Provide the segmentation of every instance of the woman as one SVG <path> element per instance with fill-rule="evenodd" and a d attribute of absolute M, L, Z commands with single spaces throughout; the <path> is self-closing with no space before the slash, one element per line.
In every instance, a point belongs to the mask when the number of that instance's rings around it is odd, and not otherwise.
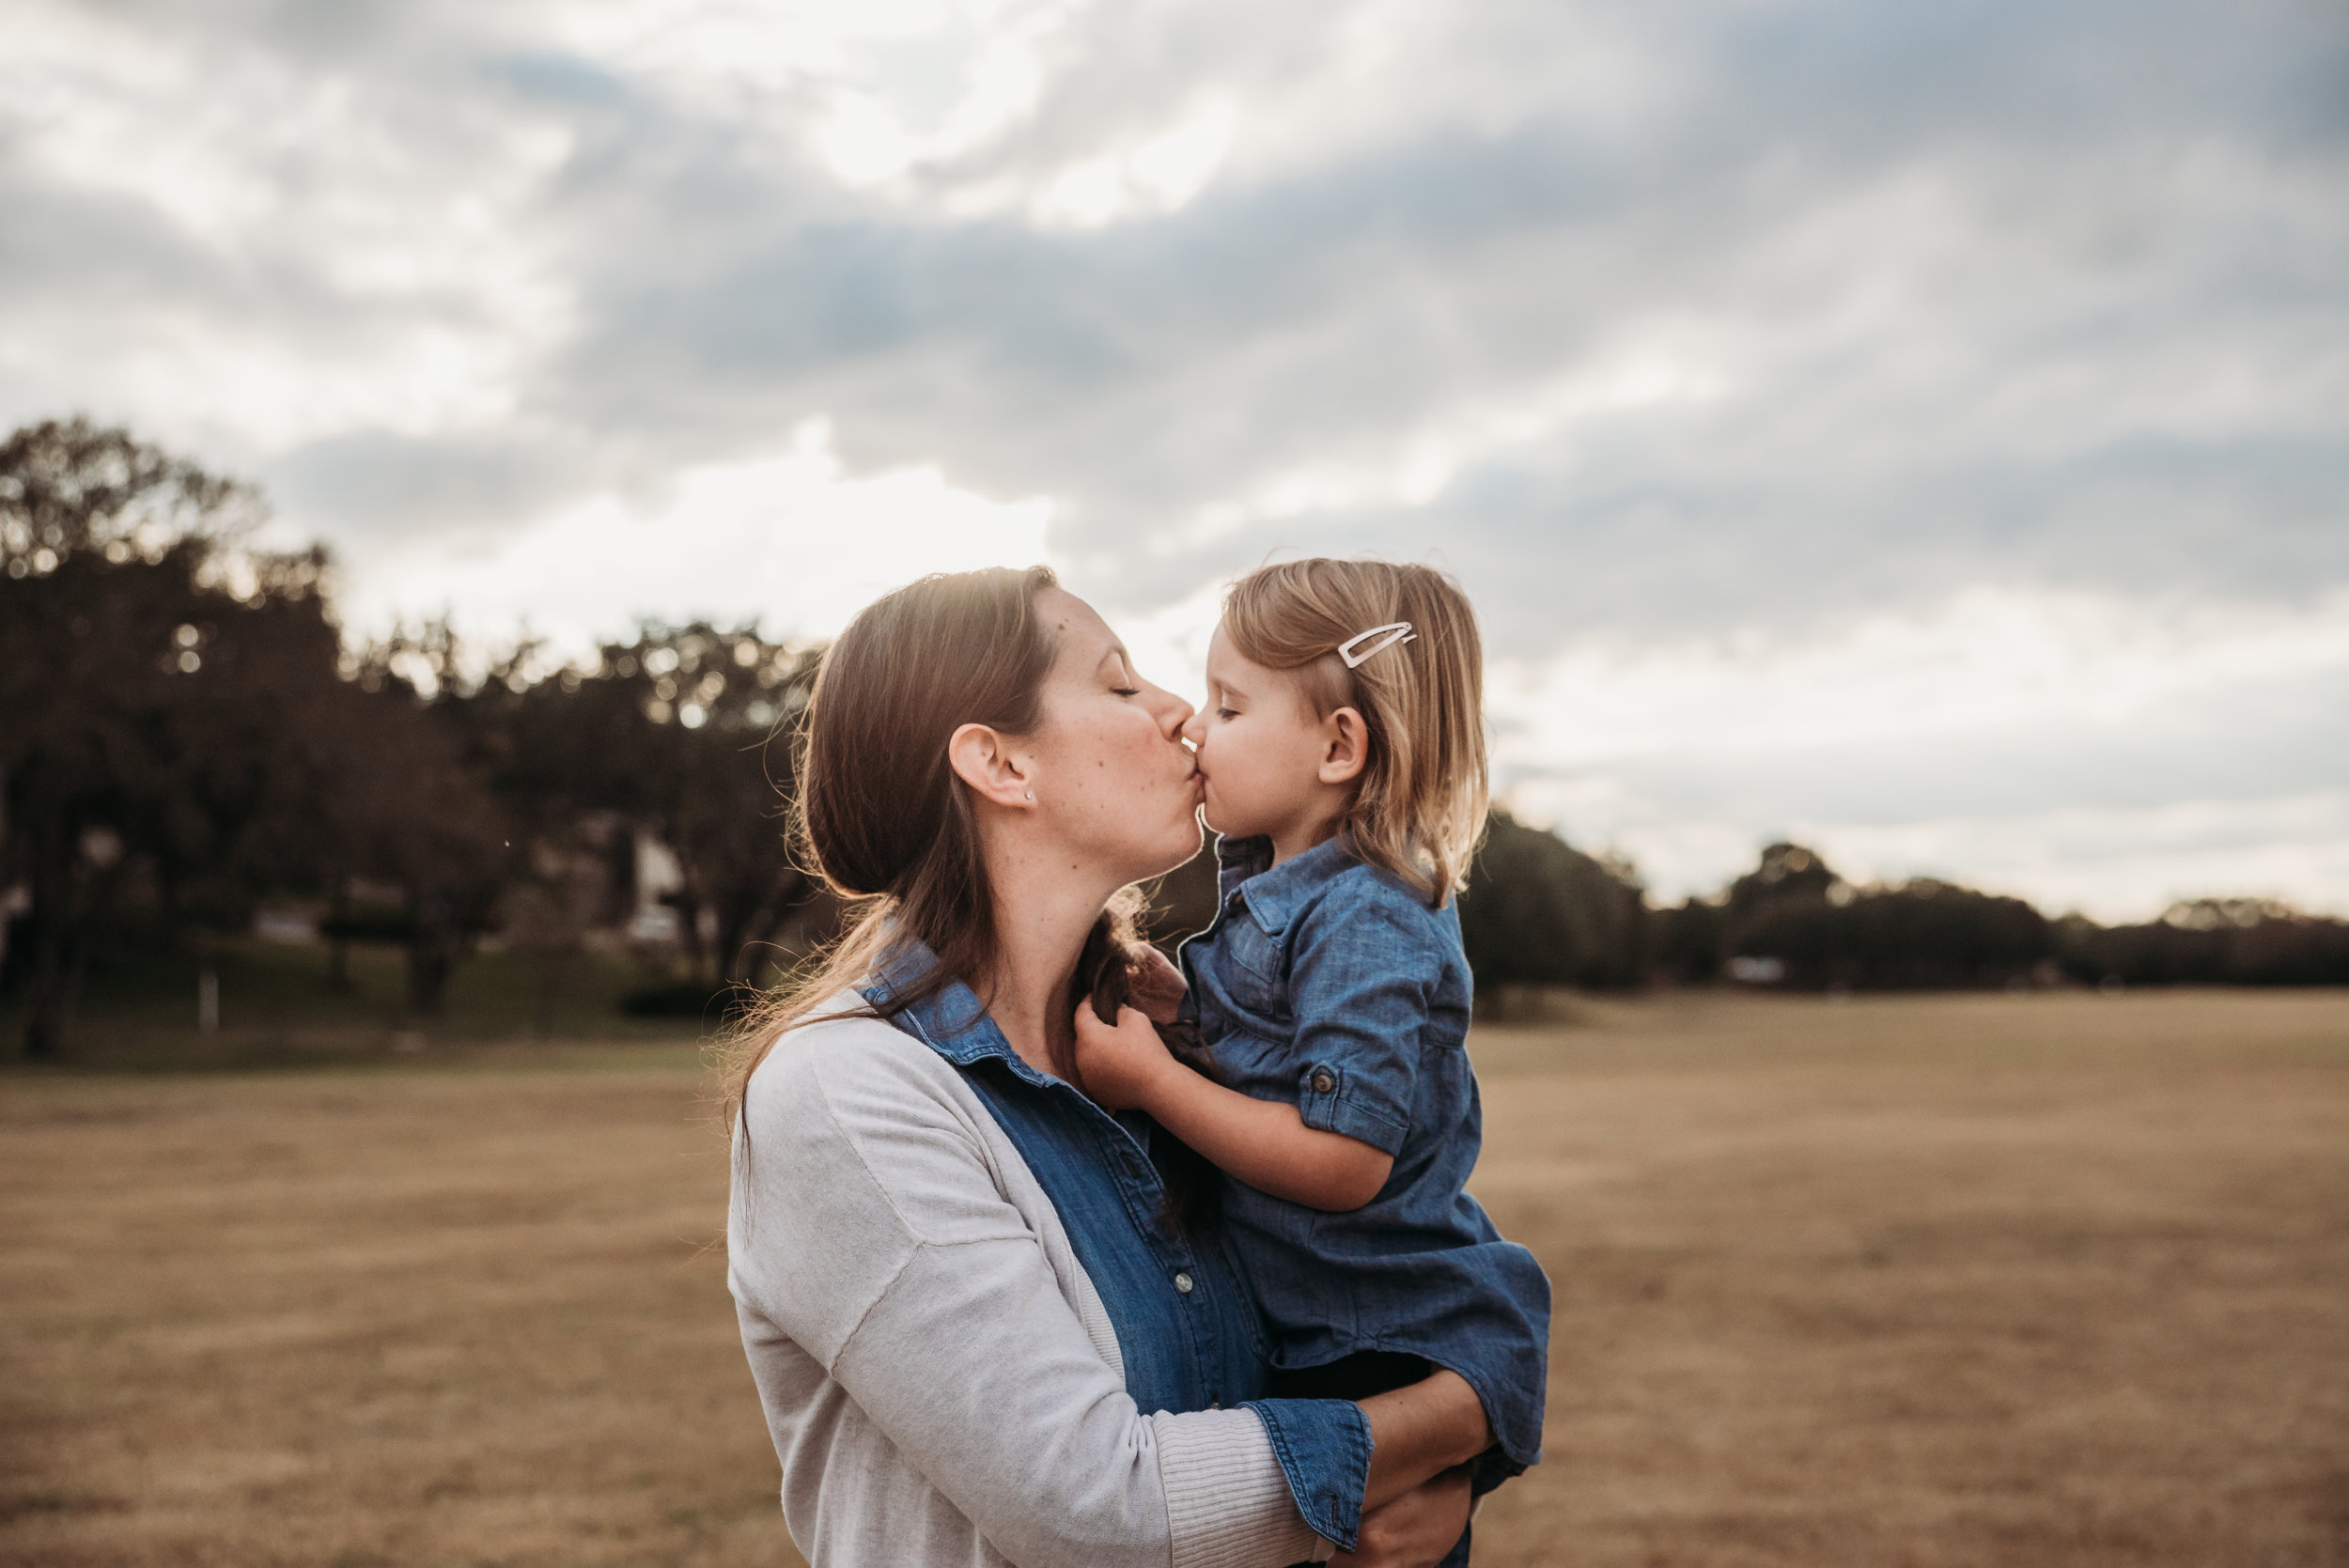
<path fill-rule="evenodd" d="M 1189 706 L 1139 679 L 1101 619 L 1040 568 L 926 579 L 868 606 L 829 651 L 811 701 L 801 807 L 807 839 L 833 887 L 872 902 L 817 981 L 780 1001 L 751 1035 L 738 1088 L 729 1276 L 747 1351 L 783 1467 L 785 1515 L 815 1568 L 955 1563 L 1274 1567 L 1350 1547 L 1358 1562 L 1433 1564 L 1460 1535 L 1469 1504 L 1461 1466 L 1492 1441 L 1475 1394 L 1452 1373 L 1363 1401 L 1269 1400 L 1256 1312 L 1209 1217 L 1188 1213 L 1160 1168 L 1174 1157 L 1141 1117 L 1112 1117 L 1081 1094 L 1071 1065 L 1079 956 L 1124 934 L 1118 892 L 1189 859 L 1198 847 L 1196 771 L 1178 737 Z"/>

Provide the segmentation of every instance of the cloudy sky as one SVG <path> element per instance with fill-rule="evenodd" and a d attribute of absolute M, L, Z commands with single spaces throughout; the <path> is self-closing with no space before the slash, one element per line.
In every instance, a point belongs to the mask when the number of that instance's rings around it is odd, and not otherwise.
<path fill-rule="evenodd" d="M 510 1 L 506 4 L 11 1 L 0 92 L 0 420 L 87 411 L 263 484 L 285 533 L 334 545 L 354 629 L 444 609 L 485 636 L 526 625 L 578 647 L 643 615 L 714 614 L 820 635 L 879 588 L 925 569 L 1047 558 L 1118 623 L 1162 682 L 1192 683 L 1219 583 L 1277 551 L 1424 558 L 1458 573 L 1485 617 L 1501 781 L 1523 814 L 1634 858 L 1662 895 L 1715 886 L 1775 835 L 1799 836 L 1853 876 L 1943 875 L 2111 917 L 2144 917 L 2182 894 L 2254 892 L 2349 911 L 2349 11 L 2312 0 L 1962 0 L 1933 6 L 1746 0 L 1362 0 L 1284 6 L 1210 0 Z"/>

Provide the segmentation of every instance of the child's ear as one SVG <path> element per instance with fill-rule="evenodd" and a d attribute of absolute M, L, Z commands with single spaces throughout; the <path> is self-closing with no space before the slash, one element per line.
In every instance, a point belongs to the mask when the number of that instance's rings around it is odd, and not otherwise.
<path fill-rule="evenodd" d="M 1360 711 L 1349 706 L 1338 708 L 1323 721 L 1324 752 L 1316 776 L 1321 783 L 1331 784 L 1350 784 L 1359 777 L 1367 761 L 1367 727 Z"/>

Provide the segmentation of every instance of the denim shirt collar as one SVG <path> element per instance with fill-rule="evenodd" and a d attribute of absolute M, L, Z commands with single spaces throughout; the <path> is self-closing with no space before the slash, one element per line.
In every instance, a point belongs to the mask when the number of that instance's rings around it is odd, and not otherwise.
<path fill-rule="evenodd" d="M 1225 837 L 1218 841 L 1221 889 L 1227 903 L 1236 888 L 1259 924 L 1269 935 L 1281 936 L 1317 886 L 1359 862 L 1342 833 L 1276 865 L 1272 864 L 1272 845 L 1268 836 Z"/>
<path fill-rule="evenodd" d="M 869 1004 L 959 1067 L 991 1057 L 1002 1059 L 1015 1075 L 1038 1086 L 1053 1081 L 1020 1057 L 970 986 L 957 976 L 929 998 L 900 1005 L 895 998 L 913 989 L 937 967 L 938 959 L 919 939 L 906 938 L 880 962 L 871 983 L 858 992 Z"/>

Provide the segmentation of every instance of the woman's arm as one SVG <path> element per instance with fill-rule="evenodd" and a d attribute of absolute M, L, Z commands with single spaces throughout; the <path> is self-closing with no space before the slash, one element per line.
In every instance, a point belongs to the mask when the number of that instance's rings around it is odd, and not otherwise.
<path fill-rule="evenodd" d="M 1472 1501 L 1466 1461 L 1491 1445 L 1492 1436 L 1482 1407 L 1470 1386 L 1454 1373 L 1440 1369 L 1418 1384 L 1361 1401 L 1376 1441 L 1356 1549 L 1334 1556 L 1331 1568 L 1421 1568 L 1441 1561 L 1466 1529 Z"/>
<path fill-rule="evenodd" d="M 1471 1386 L 1455 1373 L 1439 1368 L 1422 1381 L 1360 1401 L 1371 1428 L 1374 1449 L 1362 1506 L 1366 1512 L 1393 1500 L 1442 1472 L 1467 1463 L 1493 1445 L 1494 1438 L 1482 1404 Z"/>
<path fill-rule="evenodd" d="M 1343 1134 L 1308 1127 L 1295 1105 L 1256 1099 L 1218 1084 L 1183 1065 L 1169 1053 L 1147 1017 L 1131 1007 L 1121 1008 L 1116 1027 L 1101 1023 L 1089 1003 L 1077 1008 L 1077 1064 L 1084 1089 L 1098 1103 L 1112 1110 L 1140 1109 L 1227 1174 L 1269 1195 L 1324 1211 L 1349 1211 L 1370 1202 L 1383 1187 L 1392 1167 L 1392 1155 Z"/>
<path fill-rule="evenodd" d="M 940 1058 L 882 1024 L 835 1043 L 794 1040 L 753 1082 L 731 1254 L 755 1373 L 762 1369 L 755 1333 L 773 1332 L 813 1359 L 905 1462 L 1005 1555 L 1024 1563 L 1088 1568 L 1213 1562 L 1279 1565 L 1312 1555 L 1313 1542 L 1262 1419 L 1248 1409 L 1143 1416 L 1084 1327 L 1035 1229 L 1003 1190 L 974 1117 L 985 1115 Z M 826 1467 L 833 1415 L 786 1419 L 775 1428 L 786 1468 L 813 1467 L 829 1508 L 854 1514 L 857 1490 L 873 1480 Z"/>

